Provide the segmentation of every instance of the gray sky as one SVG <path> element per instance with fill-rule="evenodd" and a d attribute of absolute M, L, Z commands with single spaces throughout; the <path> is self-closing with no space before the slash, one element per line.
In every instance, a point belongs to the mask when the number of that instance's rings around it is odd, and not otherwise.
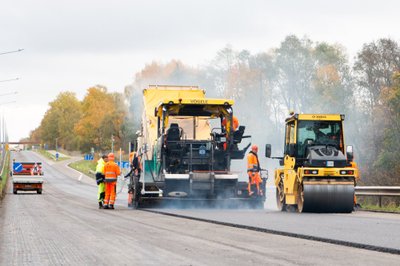
<path fill-rule="evenodd" d="M 82 99 L 88 87 L 98 84 L 106 85 L 110 91 L 123 91 L 124 86 L 132 82 L 135 73 L 154 60 L 165 62 L 171 59 L 179 59 L 194 66 L 205 64 L 214 57 L 216 52 L 227 44 L 231 44 L 234 49 L 246 49 L 254 53 L 268 50 L 277 46 L 288 34 L 295 34 L 301 37 L 306 35 L 314 41 L 326 41 L 330 43 L 339 43 L 346 47 L 350 58 L 354 57 L 364 43 L 386 37 L 400 41 L 399 19 L 400 1 L 358 1 L 345 0 L 327 1 L 307 0 L 299 1 L 293 0 L 267 1 L 203 0 L 199 1 L 181 0 L 147 1 L 121 0 L 70 0 L 66 1 L 48 0 L 2 0 L 0 4 L 0 53 L 23 48 L 23 52 L 5 55 L 0 55 L 0 80 L 19 77 L 20 81 L 0 82 L 0 95 L 7 92 L 18 91 L 17 96 L 0 96 L 0 110 L 6 117 L 10 140 L 16 140 L 28 136 L 29 132 L 38 126 L 50 102 L 62 91 L 73 91 Z M 1 105 L 14 99 L 17 103 Z"/>

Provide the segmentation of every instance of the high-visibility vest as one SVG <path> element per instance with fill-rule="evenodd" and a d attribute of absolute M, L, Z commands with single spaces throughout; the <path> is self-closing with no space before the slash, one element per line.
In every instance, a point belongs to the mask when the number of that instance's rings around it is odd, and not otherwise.
<path fill-rule="evenodd" d="M 104 171 L 105 161 L 104 162 L 103 158 L 101 158 L 97 161 L 96 172 L 97 173 L 99 173 L 104 175 Z"/>
<path fill-rule="evenodd" d="M 236 131 L 239 126 L 239 119 L 238 121 L 237 117 L 233 116 L 232 123 L 233 123 L 232 127 L 233 125 L 233 130 Z M 224 127 L 226 127 L 226 119 L 224 118 L 221 124 Z"/>
<path fill-rule="evenodd" d="M 250 151 L 247 157 L 247 163 L 248 161 L 247 167 L 247 171 L 250 172 L 259 172 L 260 170 L 260 166 L 259 162 L 258 157 L 256 154 L 251 151 Z"/>
<path fill-rule="evenodd" d="M 112 182 L 117 181 L 117 178 L 121 173 L 120 169 L 117 164 L 113 161 L 110 161 L 105 164 L 104 168 L 105 182 Z"/>

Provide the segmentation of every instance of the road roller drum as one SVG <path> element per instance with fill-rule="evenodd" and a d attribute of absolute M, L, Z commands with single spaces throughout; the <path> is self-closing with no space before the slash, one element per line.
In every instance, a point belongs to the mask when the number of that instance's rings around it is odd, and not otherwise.
<path fill-rule="evenodd" d="M 353 208 L 354 200 L 354 184 L 351 183 L 347 184 L 326 184 L 318 183 L 314 184 L 311 182 L 303 182 L 303 212 L 314 212 L 323 213 L 325 212 L 348 213 L 352 212 Z"/>

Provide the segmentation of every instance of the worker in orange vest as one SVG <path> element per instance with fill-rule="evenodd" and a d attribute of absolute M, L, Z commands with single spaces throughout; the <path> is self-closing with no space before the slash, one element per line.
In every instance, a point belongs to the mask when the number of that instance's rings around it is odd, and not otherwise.
<path fill-rule="evenodd" d="M 257 152 L 258 154 L 258 146 L 256 145 L 252 145 L 251 150 L 248 155 L 247 158 L 247 172 L 249 177 L 248 190 L 250 196 L 254 194 L 254 190 L 256 190 L 257 195 L 262 195 L 262 190 L 260 189 L 260 185 L 262 182 L 260 171 L 261 170 L 259 162 Z"/>
<path fill-rule="evenodd" d="M 357 182 L 360 178 L 359 174 L 359 170 L 357 164 L 354 160 L 354 157 L 353 159 L 350 163 L 350 167 L 355 168 L 355 182 Z M 361 207 L 360 204 L 357 203 L 357 199 L 355 193 L 354 195 L 354 207 L 357 208 Z"/>
<path fill-rule="evenodd" d="M 232 118 L 233 130 L 236 131 L 239 126 L 239 121 L 236 116 L 233 116 Z M 225 129 L 226 125 L 226 118 L 224 118 L 221 123 L 221 124 Z"/>
<path fill-rule="evenodd" d="M 233 131 L 236 131 L 238 129 L 239 125 L 239 121 L 236 116 L 232 116 L 232 123 Z M 227 122 L 226 118 L 223 118 L 222 123 L 221 121 L 221 126 L 223 127 L 222 131 L 225 132 L 227 131 L 226 126 Z M 225 150 L 227 149 L 227 145 L 226 141 L 223 145 L 223 149 Z M 226 134 L 225 136 L 228 141 L 228 137 Z"/>
<path fill-rule="evenodd" d="M 104 208 L 105 209 L 114 209 L 114 205 L 116 196 L 116 186 L 117 178 L 121 173 L 121 171 L 117 164 L 114 161 L 115 158 L 113 153 L 109 153 L 108 156 L 108 162 L 105 164 L 104 169 L 105 180 L 104 178 L 105 187 Z"/>

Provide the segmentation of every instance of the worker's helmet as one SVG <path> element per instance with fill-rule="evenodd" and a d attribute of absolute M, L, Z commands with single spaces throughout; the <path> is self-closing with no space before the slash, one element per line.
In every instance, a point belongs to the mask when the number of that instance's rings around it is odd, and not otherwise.
<path fill-rule="evenodd" d="M 258 151 L 258 146 L 256 145 L 252 145 L 251 149 L 252 151 L 257 153 Z"/>
<path fill-rule="evenodd" d="M 114 153 L 109 153 L 108 156 L 109 161 L 110 160 L 114 160 L 115 158 Z"/>

